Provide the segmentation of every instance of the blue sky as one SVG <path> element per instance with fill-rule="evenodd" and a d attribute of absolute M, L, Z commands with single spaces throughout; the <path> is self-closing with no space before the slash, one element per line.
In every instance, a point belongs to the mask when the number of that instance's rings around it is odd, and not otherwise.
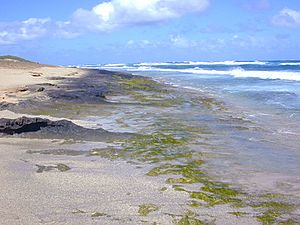
<path fill-rule="evenodd" d="M 24 1 L 16 0 L 11 0 L 1 4 L 0 13 L 0 55 L 16 55 L 40 62 L 56 64 L 113 63 L 139 62 L 174 61 L 192 60 L 197 61 L 234 60 L 284 59 L 300 59 L 300 0 L 185 0 L 108 0 L 104 1 L 94 0 L 85 1 L 73 0 L 28 0 Z"/>

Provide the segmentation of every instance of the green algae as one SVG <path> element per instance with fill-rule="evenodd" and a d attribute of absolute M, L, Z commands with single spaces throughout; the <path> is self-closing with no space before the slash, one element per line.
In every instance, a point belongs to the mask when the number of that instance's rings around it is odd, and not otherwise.
<path fill-rule="evenodd" d="M 91 214 L 91 217 L 94 218 L 100 217 L 107 216 L 107 214 L 100 212 L 95 212 Z"/>
<path fill-rule="evenodd" d="M 172 184 L 190 184 L 197 183 L 194 179 L 188 178 L 168 178 L 166 181 L 167 183 Z"/>
<path fill-rule="evenodd" d="M 253 208 L 259 208 L 265 210 L 260 214 L 262 215 L 257 216 L 257 218 L 262 224 L 267 225 L 271 225 L 277 223 L 277 221 L 283 214 L 287 214 L 291 212 L 295 209 L 295 205 L 290 204 L 282 202 L 276 202 L 273 201 L 269 202 L 265 202 L 258 204 L 252 205 Z"/>
<path fill-rule="evenodd" d="M 176 224 L 181 225 L 204 225 L 205 223 L 198 219 L 193 217 L 185 216 L 179 220 Z"/>
<path fill-rule="evenodd" d="M 237 217 L 242 217 L 246 215 L 248 215 L 248 213 L 244 212 L 229 212 L 227 213 L 233 215 Z"/>
<path fill-rule="evenodd" d="M 163 192 L 168 190 L 168 188 L 167 187 L 163 187 L 159 190 Z"/>
<path fill-rule="evenodd" d="M 183 139 L 176 138 L 174 135 L 170 134 L 166 134 L 157 132 L 151 135 L 139 135 L 131 141 L 138 146 L 144 146 L 144 147 L 148 145 L 181 145 L 185 144 L 187 140 Z"/>
<path fill-rule="evenodd" d="M 139 209 L 138 212 L 140 216 L 147 216 L 152 212 L 156 211 L 160 208 L 159 207 L 153 204 L 142 204 L 144 205 L 139 205 Z"/>
<path fill-rule="evenodd" d="M 112 148 L 107 148 L 103 149 L 94 149 L 90 151 L 89 150 L 88 156 L 97 156 L 108 159 L 113 160 L 115 160 L 121 158 L 125 158 L 124 152 L 118 149 Z"/>
<path fill-rule="evenodd" d="M 295 205 L 290 204 L 282 202 L 276 202 L 273 201 L 269 202 L 264 202 L 259 204 L 253 205 L 251 206 L 254 208 L 264 208 L 273 209 L 275 211 L 285 213 L 293 211 L 295 209 Z"/>
<path fill-rule="evenodd" d="M 169 145 L 177 147 L 186 143 L 185 141 L 180 140 L 176 139 L 172 136 L 165 136 L 158 138 L 160 136 L 153 135 L 151 138 L 141 143 L 140 142 L 141 139 L 133 143 L 145 150 L 151 146 L 157 146 L 159 142 L 160 145 L 158 149 L 152 149 L 144 155 L 146 158 L 154 156 L 164 156 L 166 157 L 161 157 L 161 161 L 176 160 L 182 158 L 187 162 L 183 164 L 165 164 L 151 169 L 147 174 L 149 176 L 174 175 L 180 177 L 170 177 L 166 179 L 166 182 L 172 184 L 192 184 L 196 183 L 203 184 L 202 191 L 204 192 L 188 192 L 185 188 L 178 186 L 173 186 L 175 191 L 184 191 L 190 193 L 190 197 L 206 202 L 208 206 L 214 206 L 220 204 L 236 203 L 240 203 L 242 201 L 236 197 L 241 193 L 229 187 L 229 185 L 218 182 L 214 182 L 206 175 L 199 169 L 205 162 L 201 159 L 195 159 L 194 157 L 195 153 L 191 152 L 180 153 L 174 154 L 173 158 L 166 155 L 166 150 L 165 145 Z M 144 138 L 142 136 L 142 141 Z"/>
<path fill-rule="evenodd" d="M 180 176 L 178 177 L 166 177 L 166 183 L 174 184 L 173 188 L 174 190 L 188 193 L 191 199 L 193 199 L 189 204 L 190 207 L 212 207 L 223 204 L 228 204 L 235 208 L 243 208 L 249 206 L 247 203 L 240 199 L 239 195 L 244 196 L 244 194 L 230 187 L 230 185 L 220 182 L 216 182 L 202 172 L 201 167 L 205 162 L 201 159 L 197 158 L 203 154 L 197 154 L 187 148 L 181 148 L 181 146 L 185 146 L 189 142 L 190 138 L 178 138 L 178 136 L 171 133 L 167 134 L 159 132 L 149 135 L 138 135 L 135 137 L 128 140 L 123 144 L 121 149 L 117 149 L 109 148 L 103 151 L 103 149 L 93 150 L 90 155 L 96 156 L 96 155 L 112 159 L 123 158 L 127 158 L 152 163 L 167 163 L 153 168 L 146 174 L 149 176 L 159 176 L 163 175 L 168 176 Z M 276 221 L 281 214 L 267 209 L 256 218 L 264 224 L 272 224 L 272 221 Z M 188 185 L 188 184 L 198 183 L 202 184 L 201 191 L 197 192 L 188 191 L 185 187 L 179 186 L 178 184 Z M 144 205 L 139 208 L 139 214 L 148 215 L 148 208 Z M 273 208 L 276 206 L 269 203 L 268 205 L 261 205 L 262 208 Z M 236 212 L 232 214 L 238 216 L 242 216 L 242 213 Z M 179 162 L 180 158 L 184 160 L 181 164 Z M 162 187 L 161 191 L 165 191 L 167 189 Z M 267 195 L 263 197 L 271 197 L 271 195 Z"/>
<path fill-rule="evenodd" d="M 36 165 L 38 168 L 36 172 L 39 173 L 47 172 L 52 170 L 56 167 L 51 166 L 37 165 Z"/>
<path fill-rule="evenodd" d="M 155 106 L 160 107 L 170 107 L 182 105 L 184 103 L 184 99 L 180 97 L 173 96 L 167 95 L 162 95 L 158 96 L 155 94 L 151 94 L 149 95 L 148 93 L 136 91 L 131 91 L 127 93 L 134 101 L 140 104 L 147 105 Z"/>
<path fill-rule="evenodd" d="M 209 194 L 202 192 L 190 192 L 190 197 L 196 199 L 201 200 L 207 203 L 207 207 L 208 205 L 209 207 L 218 205 L 222 204 L 237 203 L 242 201 L 241 199 L 233 198 L 226 197 L 217 195 Z"/>
<path fill-rule="evenodd" d="M 196 159 L 189 162 L 192 166 L 201 166 L 205 163 L 204 160 Z"/>
<path fill-rule="evenodd" d="M 187 192 L 182 186 L 178 185 L 173 185 L 173 189 L 176 191 Z"/>
<path fill-rule="evenodd" d="M 72 210 L 72 214 L 83 214 L 88 213 L 84 211 L 79 209 L 77 209 L 73 211 Z"/>
<path fill-rule="evenodd" d="M 226 110 L 226 108 L 223 102 L 221 102 L 216 99 L 212 97 L 202 96 L 198 96 L 196 97 L 191 99 L 191 103 L 195 106 L 201 105 L 202 106 L 208 109 L 212 110 L 216 109 L 221 110 Z"/>
<path fill-rule="evenodd" d="M 151 134 L 140 134 L 123 142 L 120 148 L 95 149 L 90 152 L 89 156 L 98 156 L 115 160 L 121 158 L 136 162 L 140 161 L 154 164 L 156 166 L 147 173 L 148 176 L 166 176 L 166 182 L 173 184 L 173 190 L 187 193 L 191 200 L 188 205 L 191 207 L 212 207 L 223 204 L 228 204 L 234 208 L 242 208 L 250 206 L 244 198 L 246 195 L 230 187 L 230 185 L 215 181 L 201 170 L 202 165 L 205 163 L 202 159 L 203 155 L 205 157 L 212 153 L 196 153 L 187 146 L 190 144 L 200 144 L 199 140 L 204 140 L 208 134 L 212 134 L 207 128 L 187 126 L 171 120 L 167 121 L 162 120 L 155 124 L 155 132 Z M 271 206 L 264 205 L 261 212 L 256 218 L 264 224 L 272 224 L 272 220 L 276 222 L 282 213 L 274 211 Z M 144 95 L 141 91 L 136 94 L 132 94 L 137 98 L 144 98 L 144 101 L 148 103 L 152 101 L 158 102 L 163 101 L 164 96 L 160 96 L 155 99 L 150 95 Z M 139 215 L 146 216 L 153 211 L 150 205 L 141 205 L 139 208 Z M 197 224 L 192 222 L 194 217 L 190 216 L 183 216 L 180 221 L 184 224 Z M 196 183 L 202 186 L 199 191 L 188 191 L 188 185 Z M 205 106 L 212 108 L 223 107 L 214 102 Z M 244 212 L 233 212 L 229 214 L 237 216 L 243 216 Z M 136 89 L 145 89 L 149 90 L 152 88 L 144 87 L 136 87 Z M 273 197 L 272 195 L 260 196 L 263 198 L 269 198 Z M 154 211 L 158 210 L 158 206 L 154 206 Z M 165 191 L 168 189 L 164 187 L 160 191 Z M 199 224 L 204 224 L 198 220 Z M 179 186 L 180 183 L 185 186 Z M 254 198 L 259 196 L 250 196 Z"/>
<path fill-rule="evenodd" d="M 296 220 L 291 219 L 287 219 L 289 220 L 282 221 L 278 224 L 281 225 L 299 225 L 300 223 L 295 221 Z"/>
<path fill-rule="evenodd" d="M 239 209 L 244 208 L 248 206 L 246 203 L 247 202 L 241 202 L 243 201 L 235 203 L 234 203 L 230 206 L 233 208 Z"/>
<path fill-rule="evenodd" d="M 56 169 L 61 172 L 65 172 L 71 169 L 70 167 L 64 164 L 58 163 L 60 164 L 55 165 L 57 166 L 51 165 L 50 166 L 40 165 L 36 164 L 36 165 L 38 168 L 36 172 L 39 173 L 48 172 L 52 170 Z"/>
<path fill-rule="evenodd" d="M 61 172 L 65 172 L 71 169 L 70 167 L 64 164 L 60 164 L 62 163 L 58 164 L 57 164 L 56 168 Z"/>
<path fill-rule="evenodd" d="M 204 205 L 198 202 L 199 201 L 191 200 L 189 204 L 190 207 L 199 207 Z"/>
<path fill-rule="evenodd" d="M 194 213 L 190 211 L 189 212 L 185 214 L 187 215 L 182 216 L 182 218 L 178 220 L 176 220 L 172 223 L 175 225 L 205 225 L 205 223 L 199 219 L 195 217 L 198 216 Z"/>
<path fill-rule="evenodd" d="M 124 89 L 129 90 L 151 91 L 162 91 L 163 85 L 153 80 L 143 77 L 137 77 L 129 79 L 119 78 L 118 77 L 118 82 Z"/>
<path fill-rule="evenodd" d="M 135 160 L 139 161 L 152 163 L 168 161 L 173 161 L 181 158 L 184 159 L 191 158 L 193 157 L 193 153 L 187 149 L 183 148 L 181 149 L 178 147 L 182 146 L 182 147 L 188 143 L 188 139 L 175 136 L 171 134 L 165 134 L 158 132 L 153 134 L 147 135 L 136 135 L 135 137 L 128 139 L 117 149 L 113 148 L 99 149 L 94 149 L 90 151 L 89 156 L 98 156 L 114 160 L 119 158 Z M 195 161 L 196 164 L 200 162 Z"/>
<path fill-rule="evenodd" d="M 276 220 L 280 215 L 278 212 L 275 212 L 271 210 L 269 210 L 267 211 L 262 213 L 262 215 L 258 216 L 257 217 L 258 221 L 259 221 L 264 225 L 270 225 L 275 224 Z"/>
<path fill-rule="evenodd" d="M 117 81 L 122 88 L 127 91 L 127 95 L 134 99 L 137 103 L 161 107 L 170 107 L 182 105 L 185 101 L 182 97 L 170 94 L 170 90 L 163 85 L 153 80 L 149 79 L 145 77 L 134 77 L 136 78 L 127 79 L 121 78 L 117 78 Z"/>
<path fill-rule="evenodd" d="M 223 196 L 234 197 L 238 196 L 240 193 L 237 191 L 232 189 L 221 187 L 216 187 L 206 186 L 201 188 L 203 191 L 208 192 L 219 195 Z"/>
<path fill-rule="evenodd" d="M 262 198 L 268 198 L 272 199 L 273 198 L 277 198 L 275 199 L 282 197 L 282 195 L 281 194 L 267 193 L 265 194 L 260 195 L 257 197 Z"/>
<path fill-rule="evenodd" d="M 185 178 L 190 180 L 190 183 L 195 183 L 199 182 L 200 177 L 197 176 L 204 174 L 201 171 L 197 170 L 195 170 L 196 167 L 192 165 L 177 165 L 167 164 L 165 165 L 164 165 L 154 168 L 147 173 L 148 176 L 155 176 L 171 174 L 174 175 L 182 175 L 184 179 Z"/>

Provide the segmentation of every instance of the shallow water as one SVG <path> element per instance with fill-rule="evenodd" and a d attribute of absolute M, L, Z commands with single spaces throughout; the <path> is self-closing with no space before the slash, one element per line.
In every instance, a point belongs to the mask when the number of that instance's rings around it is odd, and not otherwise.
<path fill-rule="evenodd" d="M 177 86 L 186 92 L 199 92 L 224 103 L 226 110 L 205 109 L 200 107 L 191 107 L 187 106 L 180 108 L 174 116 L 185 123 L 206 127 L 213 133 L 205 141 L 207 145 L 205 148 L 194 147 L 196 151 L 214 153 L 219 156 L 208 159 L 209 163 L 207 167 L 211 172 L 225 180 L 237 182 L 245 185 L 250 189 L 258 186 L 262 189 L 295 194 L 300 196 L 300 179 L 299 175 L 300 167 L 300 71 L 300 61 L 239 62 L 228 61 L 226 62 L 201 62 L 151 63 L 120 65 L 91 65 L 87 67 L 97 67 L 122 71 L 129 71 L 135 74 L 149 76 L 161 81 Z"/>

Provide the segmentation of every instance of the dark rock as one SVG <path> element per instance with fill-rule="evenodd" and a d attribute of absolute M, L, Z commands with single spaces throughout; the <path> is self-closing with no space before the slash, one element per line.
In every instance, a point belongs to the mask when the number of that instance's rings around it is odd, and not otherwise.
<path fill-rule="evenodd" d="M 42 92 L 46 89 L 43 87 L 41 87 L 37 89 L 37 92 Z"/>
<path fill-rule="evenodd" d="M 75 124 L 70 121 L 65 120 L 53 121 L 47 119 L 39 118 L 34 118 L 23 117 L 15 119 L 6 119 L 4 118 L 0 119 L 0 134 L 11 135 L 20 135 L 24 137 L 35 138 L 60 139 L 71 139 L 78 140 L 95 141 L 112 139 L 117 138 L 127 138 L 132 136 L 132 134 L 124 133 L 117 133 L 109 132 L 101 128 L 97 129 L 90 129 L 79 126 Z"/>
<path fill-rule="evenodd" d="M 19 87 L 18 92 L 25 92 L 29 90 L 27 87 L 22 87 L 24 88 L 20 88 Z"/>
<path fill-rule="evenodd" d="M 12 119 L 6 119 L 4 118 L 0 119 L 0 133 L 8 134 L 9 135 L 18 134 L 26 132 L 34 132 L 39 130 L 43 127 L 59 125 L 57 124 L 56 124 L 52 121 L 46 119 L 38 118 L 34 118 L 20 117 L 22 118 Z"/>
<path fill-rule="evenodd" d="M 57 84 L 47 83 L 43 83 L 38 85 L 49 86 L 53 86 L 51 87 L 57 86 Z"/>
<path fill-rule="evenodd" d="M 70 167 L 64 164 L 60 164 L 62 163 L 55 165 L 50 165 L 48 166 L 44 165 L 40 165 L 36 164 L 36 165 L 38 168 L 39 169 L 35 172 L 39 173 L 48 172 L 52 170 L 56 169 L 61 172 L 65 172 L 71 169 Z"/>

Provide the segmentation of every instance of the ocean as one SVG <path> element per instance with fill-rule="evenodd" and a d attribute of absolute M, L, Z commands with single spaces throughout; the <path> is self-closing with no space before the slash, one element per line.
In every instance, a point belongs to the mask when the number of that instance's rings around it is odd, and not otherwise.
<path fill-rule="evenodd" d="M 266 189 L 271 188 L 273 184 L 282 182 L 283 186 L 288 184 L 290 188 L 283 189 L 298 192 L 300 187 L 299 173 L 300 169 L 300 61 L 290 60 L 280 61 L 236 61 L 196 62 L 192 61 L 176 62 L 163 62 L 147 63 L 82 65 L 78 67 L 101 69 L 126 72 L 138 75 L 149 76 L 154 79 L 188 91 L 195 91 L 223 102 L 228 109 L 212 119 L 206 114 L 191 111 L 187 113 L 192 118 L 190 121 L 198 120 L 199 124 L 204 124 L 217 135 L 211 140 L 215 153 L 224 154 L 224 158 L 213 159 L 210 164 L 216 176 L 227 177 L 229 182 L 250 183 L 263 185 L 265 180 Z M 242 126 L 238 128 L 233 126 L 234 121 L 224 120 L 225 116 L 241 122 Z M 249 174 L 253 175 L 251 179 Z"/>
<path fill-rule="evenodd" d="M 268 106 L 274 109 L 280 110 L 284 113 L 294 116 L 300 112 L 300 61 L 290 61 L 234 61 L 212 62 L 175 62 L 153 63 L 121 64 L 110 64 L 88 65 L 83 65 L 83 67 L 125 71 L 141 75 L 151 76 L 165 81 L 171 84 L 181 86 L 187 88 L 193 88 L 202 91 L 211 92 L 221 96 L 230 96 L 234 98 L 240 98 L 241 101 L 250 101 L 258 107 L 264 106 Z"/>

